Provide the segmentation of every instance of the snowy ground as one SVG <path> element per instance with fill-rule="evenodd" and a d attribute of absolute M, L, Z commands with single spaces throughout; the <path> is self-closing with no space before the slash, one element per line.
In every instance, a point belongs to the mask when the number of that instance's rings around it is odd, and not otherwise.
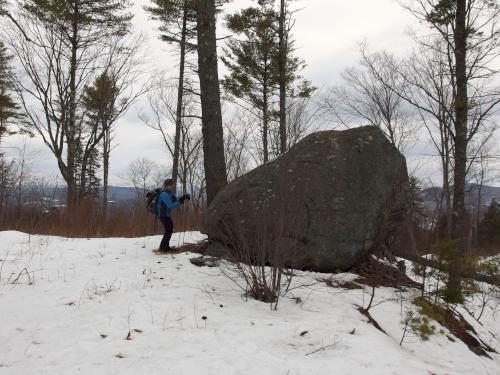
<path fill-rule="evenodd" d="M 271 311 L 269 305 L 244 298 L 241 291 L 216 268 L 198 268 L 188 261 L 196 254 L 157 256 L 150 251 L 158 245 L 159 237 L 136 239 L 67 239 L 43 236 L 30 236 L 16 232 L 0 232 L 0 374 L 149 374 L 222 374 L 296 375 L 301 374 L 432 374 L 441 375 L 500 374 L 500 355 L 494 355 L 492 360 L 474 355 L 461 341 L 452 342 L 444 335 L 434 335 L 427 343 L 409 336 L 401 348 L 401 309 L 396 292 L 390 288 L 377 288 L 375 303 L 386 301 L 369 310 L 389 335 L 384 335 L 367 322 L 354 306 L 368 303 L 368 291 L 332 288 L 319 281 L 329 275 L 304 273 L 295 281 L 302 286 L 281 301 L 278 311 Z M 487 309 L 482 327 L 471 321 L 485 340 L 499 351 L 500 325 L 491 310 Z M 187 242 L 201 239 L 200 233 L 189 233 L 184 236 Z M 334 277 L 348 279 L 353 275 L 343 274 Z"/>

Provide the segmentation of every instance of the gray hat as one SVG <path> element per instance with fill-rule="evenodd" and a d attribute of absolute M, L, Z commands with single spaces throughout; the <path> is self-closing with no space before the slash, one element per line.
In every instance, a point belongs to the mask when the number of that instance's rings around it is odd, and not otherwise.
<path fill-rule="evenodd" d="M 174 182 L 174 180 L 172 179 L 166 179 L 164 182 L 164 186 L 172 185 Z"/>

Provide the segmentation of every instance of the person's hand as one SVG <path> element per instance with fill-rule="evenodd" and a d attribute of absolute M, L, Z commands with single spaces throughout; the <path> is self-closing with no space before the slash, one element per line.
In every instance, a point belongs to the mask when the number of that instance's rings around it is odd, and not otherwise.
<path fill-rule="evenodd" d="M 184 194 L 179 200 L 182 205 L 187 199 L 189 201 L 191 197 L 190 196 L 189 194 Z"/>
<path fill-rule="evenodd" d="M 177 201 L 177 197 L 174 195 L 172 195 L 171 198 L 172 203 L 175 203 Z"/>

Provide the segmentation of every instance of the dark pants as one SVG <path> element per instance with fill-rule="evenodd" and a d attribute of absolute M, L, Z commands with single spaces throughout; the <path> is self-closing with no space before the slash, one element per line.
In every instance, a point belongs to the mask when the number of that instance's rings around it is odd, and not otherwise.
<path fill-rule="evenodd" d="M 164 229 L 164 235 L 161 242 L 159 250 L 162 251 L 169 251 L 170 249 L 170 241 L 173 231 L 173 223 L 171 218 L 169 217 L 161 217 L 160 220 L 163 225 Z"/>

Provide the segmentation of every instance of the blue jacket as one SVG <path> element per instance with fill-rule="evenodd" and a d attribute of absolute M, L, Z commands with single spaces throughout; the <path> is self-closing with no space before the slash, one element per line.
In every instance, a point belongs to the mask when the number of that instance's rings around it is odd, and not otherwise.
<path fill-rule="evenodd" d="M 156 216 L 160 218 L 161 217 L 170 217 L 172 211 L 180 206 L 179 200 L 173 192 L 167 191 L 162 191 L 159 196 L 156 202 Z"/>

